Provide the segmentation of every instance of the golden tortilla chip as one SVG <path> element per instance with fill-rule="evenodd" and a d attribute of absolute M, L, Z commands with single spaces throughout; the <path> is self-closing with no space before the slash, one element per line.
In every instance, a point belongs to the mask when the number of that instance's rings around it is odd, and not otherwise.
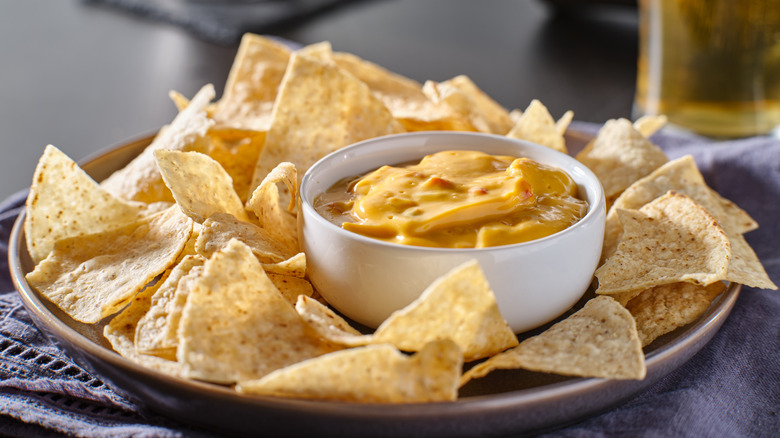
<path fill-rule="evenodd" d="M 296 254 L 299 250 L 297 216 L 294 212 L 298 186 L 298 174 L 295 166 L 287 161 L 278 165 L 270 172 L 266 176 L 255 190 L 245 206 L 254 213 L 260 224 L 288 254 Z M 286 191 L 280 192 L 278 184 L 283 184 Z"/>
<path fill-rule="evenodd" d="M 513 125 L 512 121 L 507 110 L 490 97 L 483 91 L 467 76 L 460 75 L 438 84 L 440 88 L 445 87 L 452 87 L 467 97 L 470 103 L 469 120 L 474 127 L 481 132 L 503 135 L 509 132 Z"/>
<path fill-rule="evenodd" d="M 238 381 L 257 379 L 274 370 L 333 351 L 333 347 L 323 342 L 312 333 L 265 273 L 249 247 L 234 239 L 225 249 L 217 252 L 205 263 L 202 274 L 193 283 L 179 323 L 179 342 L 177 356 L 188 377 L 212 382 L 229 384 Z"/>
<path fill-rule="evenodd" d="M 306 273 L 306 258 L 305 253 L 301 252 L 286 260 L 276 263 L 263 263 L 263 267 L 266 272 L 280 275 L 301 278 L 305 277 Z"/>
<path fill-rule="evenodd" d="M 197 152 L 168 151 L 160 149 L 154 154 L 165 183 L 171 191 L 176 202 L 183 212 L 198 223 L 203 223 L 207 218 L 216 213 L 227 213 L 243 221 L 249 221 L 244 205 L 235 191 L 230 177 L 218 163 L 207 155 Z"/>
<path fill-rule="evenodd" d="M 435 281 L 413 302 L 392 314 L 377 329 L 373 335 L 372 343 L 391 343 L 405 351 L 417 351 L 430 341 L 448 338 L 452 339 L 463 350 L 464 360 L 470 361 L 486 357 L 517 345 L 517 338 L 501 315 L 494 295 L 481 269 L 476 261 L 470 261 L 452 270 Z"/>
<path fill-rule="evenodd" d="M 53 251 L 26 276 L 28 283 L 78 322 L 95 323 L 118 311 L 153 279 L 173 264 L 189 239 L 193 223 L 175 206 L 166 211 L 123 226 L 98 233 L 63 239 L 55 242 Z"/>
<path fill-rule="evenodd" d="M 449 401 L 455 400 L 463 360 L 457 345 L 448 339 L 426 344 L 419 353 L 412 356 L 405 355 L 390 345 L 380 345 L 363 347 L 340 351 L 308 360 L 274 372 L 259 380 L 240 382 L 236 389 L 241 393 L 270 395 L 274 396 L 370 403 L 415 403 Z"/>
<path fill-rule="evenodd" d="M 135 344 L 137 352 L 144 354 L 151 354 L 163 356 L 175 360 L 175 345 L 168 342 L 169 325 L 171 324 L 170 314 L 174 311 L 176 291 L 181 280 L 189 274 L 195 268 L 204 264 L 205 260 L 202 256 L 187 256 L 161 278 L 156 286 L 156 290 L 152 296 L 150 307 L 144 316 L 138 320 L 135 335 Z"/>
<path fill-rule="evenodd" d="M 157 288 L 152 286 L 135 295 L 128 306 L 113 318 L 103 329 L 104 336 L 109 342 L 114 350 L 122 356 L 131 361 L 143 366 L 172 376 L 183 377 L 181 366 L 176 361 L 169 358 L 137 353 L 135 345 L 135 335 L 138 322 L 149 309 L 151 305 L 151 297 Z"/>
<path fill-rule="evenodd" d="M 725 290 L 725 285 L 721 282 L 716 282 L 707 286 L 703 286 L 685 282 L 657 286 L 643 291 L 627 303 L 626 307 L 636 321 L 639 338 L 642 346 L 648 345 L 658 337 L 695 321 L 708 309 L 712 301 Z"/>
<path fill-rule="evenodd" d="M 637 210 L 616 209 L 624 230 L 618 249 L 595 273 L 600 283 L 596 293 L 613 295 L 623 304 L 643 290 L 651 287 L 683 281 L 706 285 L 725 279 L 728 269 L 731 248 L 728 238 L 713 216 L 687 196 L 674 192 L 670 192 Z"/>
<path fill-rule="evenodd" d="M 413 120 L 412 124 L 405 122 L 405 126 L 411 125 L 417 130 L 434 130 L 477 131 L 472 119 L 475 111 L 474 104 L 470 98 L 456 87 L 450 85 L 429 80 L 424 83 L 422 90 L 429 100 L 435 105 L 436 111 L 436 117 L 423 120 Z M 422 126 L 414 127 L 413 123 L 418 123 Z"/>
<path fill-rule="evenodd" d="M 610 202 L 624 190 L 637 180 L 647 175 L 668 161 L 666 155 L 660 148 L 653 144 L 635 129 L 630 121 L 625 119 L 608 120 L 599 131 L 595 139 L 586 146 L 575 158 L 581 162 L 594 172 L 601 182 L 604 188 L 606 199 Z"/>
<path fill-rule="evenodd" d="M 233 181 L 233 187 L 242 202 L 246 202 L 250 194 L 250 188 L 256 162 L 265 140 L 265 132 L 231 129 L 211 129 L 210 134 L 210 148 L 207 154 L 220 164 Z"/>
<path fill-rule="evenodd" d="M 362 334 L 354 328 L 344 319 L 324 304 L 312 298 L 304 296 L 299 296 L 295 305 L 296 310 L 303 320 L 324 339 L 330 342 L 342 345 L 351 346 L 365 345 L 371 343 L 371 336 Z"/>
<path fill-rule="evenodd" d="M 771 281 L 758 257 L 741 234 L 727 233 L 731 247 L 731 257 L 729 263 L 728 272 L 724 280 L 762 289 L 778 290 L 777 285 Z"/>
<path fill-rule="evenodd" d="M 282 295 L 294 307 L 300 296 L 306 297 L 310 297 L 314 295 L 314 290 L 310 282 L 304 278 L 270 272 L 266 270 L 266 274 Z"/>
<path fill-rule="evenodd" d="M 598 297 L 588 301 L 583 308 L 536 336 L 526 339 L 515 348 L 499 354 L 473 367 L 461 377 L 461 386 L 473 379 L 480 378 L 497 369 L 524 369 L 533 371 L 574 376 L 619 379 L 644 379 L 646 372 L 645 360 L 638 336 L 634 320 L 629 312 L 611 297 Z"/>
<path fill-rule="evenodd" d="M 645 115 L 636 120 L 633 125 L 636 130 L 645 137 L 648 138 L 662 128 L 667 123 L 668 119 L 665 115 Z"/>
<path fill-rule="evenodd" d="M 250 247 L 257 258 L 261 263 L 268 264 L 280 263 L 294 256 L 294 255 L 276 241 L 274 236 L 267 230 L 251 223 L 240 221 L 231 215 L 224 213 L 217 213 L 210 216 L 202 225 L 202 229 L 195 246 L 196 252 L 208 258 L 217 251 L 225 248 L 231 239 L 238 239 Z"/>
<path fill-rule="evenodd" d="M 171 124 L 161 130 L 149 146 L 126 166 L 115 172 L 100 184 L 103 188 L 117 197 L 149 203 L 161 201 L 174 202 L 173 197 L 164 183 L 154 156 L 154 151 L 164 149 L 169 150 L 206 152 L 208 148 L 207 132 L 214 123 L 208 116 L 205 109 L 210 101 L 215 97 L 214 85 L 208 84 L 201 89 L 193 98 L 189 105 L 177 115 Z"/>
<path fill-rule="evenodd" d="M 116 198 L 103 189 L 74 162 L 54 146 L 48 145 L 38 163 L 26 203 L 26 213 L 24 227 L 27 248 L 32 260 L 36 264 L 45 258 L 52 249 L 56 240 L 105 230 L 137 220 L 145 214 L 144 204 L 127 202 Z"/>
<path fill-rule="evenodd" d="M 213 117 L 220 123 L 231 127 L 259 131 L 267 131 L 271 122 L 273 109 L 279 88 L 290 58 L 290 49 L 273 39 L 246 32 L 242 38 L 224 88 L 223 97 L 217 102 Z"/>
<path fill-rule="evenodd" d="M 304 56 L 293 54 L 281 85 L 274 109 L 272 122 L 254 172 L 253 187 L 258 186 L 268 173 L 281 162 L 292 162 L 302 174 L 316 161 L 329 153 L 361 140 L 404 131 L 381 101 L 373 95 L 367 85 L 339 68 Z"/>
<path fill-rule="evenodd" d="M 560 120 L 557 124 L 545 106 L 538 100 L 534 99 L 529 105 L 519 118 L 517 122 L 506 135 L 507 137 L 519 139 L 543 145 L 563 153 L 568 153 L 564 137 L 564 134 L 573 116 L 573 112 L 567 112 Z"/>

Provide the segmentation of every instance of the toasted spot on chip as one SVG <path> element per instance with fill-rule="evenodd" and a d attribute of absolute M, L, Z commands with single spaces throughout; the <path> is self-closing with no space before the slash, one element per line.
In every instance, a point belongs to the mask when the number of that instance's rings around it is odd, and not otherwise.
<path fill-rule="evenodd" d="M 272 171 L 268 173 L 259 186 L 255 189 L 246 205 L 247 209 L 253 212 L 261 225 L 287 253 L 297 253 L 299 248 L 297 232 L 297 217 L 294 211 L 298 187 L 298 173 L 294 164 L 287 162 L 283 162 L 274 167 Z M 279 191 L 279 184 L 283 184 L 285 190 Z"/>
<path fill-rule="evenodd" d="M 46 257 L 52 249 L 56 240 L 104 230 L 134 221 L 145 214 L 144 204 L 127 202 L 115 197 L 103 189 L 72 160 L 54 146 L 48 145 L 38 162 L 26 204 L 26 214 L 24 226 L 27 249 L 34 263 L 38 263 Z"/>
<path fill-rule="evenodd" d="M 685 282 L 680 282 L 654 287 L 643 291 L 625 305 L 636 321 L 639 338 L 643 347 L 649 344 L 658 337 L 695 321 L 710 307 L 712 300 L 725 290 L 724 282 L 716 282 L 707 286 L 703 286 Z"/>
<path fill-rule="evenodd" d="M 382 102 L 370 90 L 366 84 L 335 66 L 293 53 L 291 57 L 277 97 L 270 126 L 254 172 L 253 187 L 257 186 L 276 165 L 282 162 L 293 162 L 302 174 L 317 160 L 331 152 L 358 141 L 387 134 L 402 132 L 402 128 Z"/>
<path fill-rule="evenodd" d="M 218 163 L 207 155 L 197 152 L 187 152 L 164 150 L 160 149 L 154 153 L 164 181 L 171 191 L 176 202 L 183 212 L 198 223 L 203 223 L 207 218 L 216 213 L 228 213 L 242 221 L 250 221 L 244 206 L 233 187 L 232 179 Z"/>
<path fill-rule="evenodd" d="M 135 295 L 128 306 L 113 318 L 103 329 L 104 336 L 109 342 L 114 350 L 122 356 L 131 361 L 148 368 L 170 375 L 179 377 L 183 376 L 181 366 L 173 358 L 137 353 L 135 343 L 135 335 L 138 322 L 149 309 L 151 305 L 151 297 L 158 288 L 152 286 Z"/>
<path fill-rule="evenodd" d="M 480 378 L 497 369 L 524 369 L 533 371 L 583 377 L 592 377 L 616 379 L 644 379 L 646 372 L 645 359 L 637 333 L 636 325 L 630 313 L 614 299 L 602 296 L 589 300 L 584 307 L 565 319 L 557 323 L 539 335 L 526 339 L 515 348 L 499 354 L 475 366 L 465 373 L 461 379 L 461 386 L 473 379 Z"/>
<path fill-rule="evenodd" d="M 168 325 L 170 324 L 170 314 L 174 312 L 176 291 L 180 281 L 196 267 L 204 265 L 205 258 L 198 256 L 187 256 L 163 276 L 156 285 L 156 290 L 151 297 L 151 304 L 145 315 L 138 321 L 135 336 L 135 344 L 137 352 L 145 354 L 170 355 L 170 350 L 174 351 L 170 359 L 175 359 L 175 345 L 171 345 L 167 340 Z"/>
<path fill-rule="evenodd" d="M 501 315 L 494 295 L 481 269 L 476 261 L 471 261 L 455 268 L 435 281 L 413 302 L 392 314 L 377 329 L 373 335 L 373 343 L 389 342 L 406 351 L 418 351 L 428 342 L 439 339 L 450 338 L 462 348 L 466 362 L 489 356 L 517 345 L 517 338 Z"/>
<path fill-rule="evenodd" d="M 206 110 L 207 105 L 215 97 L 214 85 L 207 84 L 195 95 L 189 105 L 177 115 L 170 125 L 162 129 L 149 146 L 126 166 L 115 172 L 101 183 L 102 187 L 117 197 L 149 203 L 160 201 L 174 202 L 173 197 L 163 181 L 154 154 L 156 150 L 165 149 L 169 150 L 206 152 L 208 148 L 207 132 L 214 123 L 208 116 Z"/>
<path fill-rule="evenodd" d="M 239 381 L 257 379 L 276 369 L 333 351 L 333 347 L 321 341 L 300 318 L 294 308 L 282 295 L 265 273 L 249 247 L 234 239 L 224 249 L 217 252 L 204 264 L 203 273 L 192 283 L 179 325 L 179 342 L 177 357 L 189 378 L 227 384 Z"/>
<path fill-rule="evenodd" d="M 599 131 L 595 138 L 575 157 L 595 173 L 603 185 L 606 197 L 610 202 L 635 181 L 647 175 L 668 161 L 666 155 L 660 148 L 653 144 L 634 128 L 632 123 L 626 119 L 608 120 Z"/>
<path fill-rule="evenodd" d="M 365 403 L 412 403 L 446 401 L 455 400 L 463 360 L 458 346 L 450 340 L 441 340 L 426 344 L 416 355 L 408 356 L 400 352 L 390 345 L 376 345 L 344 350 L 311 359 L 274 372 L 259 380 L 240 382 L 236 389 L 241 393 Z"/>
<path fill-rule="evenodd" d="M 506 135 L 507 137 L 519 139 L 543 145 L 563 153 L 569 152 L 565 143 L 564 134 L 573 116 L 573 112 L 567 112 L 557 124 L 545 106 L 538 100 L 534 99 L 529 105 L 519 118 L 517 122 Z"/>
<path fill-rule="evenodd" d="M 55 243 L 53 251 L 26 276 L 28 283 L 78 322 L 95 323 L 119 310 L 150 281 L 173 264 L 184 247 L 192 230 L 191 221 L 173 206 L 168 210 L 123 226 L 97 233 L 59 240 Z"/>
<path fill-rule="evenodd" d="M 273 39 L 246 32 L 242 38 L 224 88 L 223 97 L 217 102 L 213 117 L 220 123 L 233 127 L 265 132 L 270 125 L 274 103 L 289 60 L 291 51 L 287 47 Z"/>
<path fill-rule="evenodd" d="M 683 281 L 706 285 L 726 278 L 731 250 L 728 238 L 715 219 L 702 207 L 686 196 L 675 192 L 670 192 L 637 210 L 616 209 L 624 230 L 616 252 L 595 272 L 600 284 L 596 292 L 601 294 L 620 295 L 619 300 L 624 303 L 643 290 L 655 286 Z"/>

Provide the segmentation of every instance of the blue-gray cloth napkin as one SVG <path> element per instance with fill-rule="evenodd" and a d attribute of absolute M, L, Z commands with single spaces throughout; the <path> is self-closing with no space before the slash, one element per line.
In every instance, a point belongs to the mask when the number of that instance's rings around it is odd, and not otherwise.
<path fill-rule="evenodd" d="M 780 437 L 780 292 L 743 287 L 732 313 L 716 336 L 692 359 L 633 399 L 610 411 L 545 435 L 559 437 Z M 118 437 L 185 437 L 212 436 L 209 432 L 176 422 L 142 408 L 123 398 L 52 345 L 32 323 L 10 281 L 6 259 L 8 237 L 14 220 L 23 205 L 25 193 L 19 193 L 0 204 L 0 295 L 0 435 L 31 437 L 61 436 Z M 764 264 L 772 280 L 780 284 L 780 140 L 762 137 L 731 141 L 715 141 L 691 135 L 663 132 L 651 137 L 652 141 L 662 147 L 671 159 L 690 154 L 694 156 L 709 185 L 725 197 L 735 202 L 759 222 L 760 228 L 747 234 L 746 238 Z M 595 134 L 599 125 L 574 122 L 572 129 Z"/>

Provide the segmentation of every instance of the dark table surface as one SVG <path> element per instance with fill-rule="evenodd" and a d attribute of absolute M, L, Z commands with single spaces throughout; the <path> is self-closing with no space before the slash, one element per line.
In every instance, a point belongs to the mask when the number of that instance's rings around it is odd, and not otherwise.
<path fill-rule="evenodd" d="M 205 83 L 213 83 L 220 94 L 238 45 L 211 42 L 177 26 L 148 19 L 102 4 L 72 0 L 0 1 L 0 147 L 5 158 L 0 161 L 0 200 L 29 185 L 36 163 L 46 144 L 54 144 L 77 161 L 100 149 L 157 129 L 174 118 L 175 110 L 167 95 L 170 89 L 192 96 Z M 635 8 L 628 6 L 592 6 L 562 14 L 541 1 L 404 0 L 349 1 L 318 15 L 284 25 L 259 30 L 304 44 L 329 40 L 337 51 L 351 52 L 418 81 L 445 80 L 464 73 L 507 108 L 525 108 L 533 97 L 544 101 L 555 117 L 572 108 L 576 120 L 602 122 L 610 118 L 630 116 L 636 70 L 637 20 Z"/>

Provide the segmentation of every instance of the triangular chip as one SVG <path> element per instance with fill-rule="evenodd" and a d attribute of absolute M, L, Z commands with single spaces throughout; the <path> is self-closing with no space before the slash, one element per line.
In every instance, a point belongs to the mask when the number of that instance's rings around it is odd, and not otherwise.
<path fill-rule="evenodd" d="M 507 137 L 519 139 L 543 145 L 563 153 L 568 153 L 564 137 L 564 134 L 567 126 L 573 116 L 573 113 L 567 113 L 562 117 L 560 126 L 558 126 L 546 107 L 538 100 L 534 99 L 522 114 L 517 122 L 506 135 Z"/>
<path fill-rule="evenodd" d="M 187 242 L 192 231 L 192 222 L 175 206 L 165 211 L 123 226 L 98 233 L 63 239 L 56 242 L 52 253 L 25 276 L 30 285 L 76 320 L 87 323 L 94 323 L 117 312 L 138 292 L 148 283 L 174 263 Z"/>
<path fill-rule="evenodd" d="M 37 165 L 29 195 L 26 202 L 26 213 L 24 227 L 27 248 L 34 263 L 38 263 L 46 257 L 52 249 L 56 240 L 101 231 L 134 221 L 144 214 L 144 204 L 127 202 L 116 198 L 103 189 L 72 160 L 54 146 L 49 145 L 45 149 Z"/>
<path fill-rule="evenodd" d="M 536 336 L 526 339 L 516 347 L 493 357 L 475 366 L 463 375 L 461 381 L 462 385 L 472 379 L 480 378 L 497 369 L 524 369 L 533 371 L 574 376 L 619 379 L 644 379 L 646 372 L 645 359 L 637 333 L 635 322 L 630 313 L 616 301 L 609 297 L 598 297 L 588 301 L 583 308 Z"/>
<path fill-rule="evenodd" d="M 226 247 L 231 239 L 237 239 L 248 245 L 261 263 L 268 264 L 280 263 L 292 257 L 293 253 L 277 242 L 272 234 L 267 230 L 251 223 L 240 221 L 231 215 L 224 213 L 217 213 L 210 216 L 202 225 L 202 229 L 195 246 L 196 252 L 208 258 L 217 251 Z"/>
<path fill-rule="evenodd" d="M 599 131 L 595 139 L 575 157 L 594 172 L 603 185 L 606 199 L 610 202 L 634 182 L 640 178 L 645 176 L 668 161 L 664 152 L 657 146 L 653 144 L 635 129 L 630 121 L 626 119 L 608 120 Z"/>
<path fill-rule="evenodd" d="M 282 82 L 274 109 L 272 122 L 267 134 L 265 144 L 260 154 L 254 174 L 253 187 L 257 186 L 273 168 L 282 162 L 293 162 L 302 174 L 316 161 L 331 152 L 353 143 L 378 136 L 401 132 L 403 129 L 380 100 L 372 94 L 367 85 L 334 65 L 327 64 L 305 56 L 293 54 Z"/>
<path fill-rule="evenodd" d="M 675 192 L 671 192 L 636 210 L 616 209 L 623 226 L 624 232 L 617 250 L 595 273 L 599 281 L 598 293 L 616 296 L 621 303 L 625 303 L 644 289 L 665 284 L 686 281 L 704 285 L 723 280 L 727 273 L 731 249 L 726 233 L 709 213 L 687 196 Z"/>
<path fill-rule="evenodd" d="M 481 132 L 503 135 L 507 133 L 512 128 L 513 124 L 506 109 L 490 97 L 483 91 L 467 76 L 460 75 L 438 84 L 440 89 L 443 87 L 452 87 L 467 97 L 470 103 L 469 120 L 474 127 Z"/>
<path fill-rule="evenodd" d="M 253 193 L 246 205 L 256 216 L 260 224 L 287 253 L 297 253 L 299 248 L 297 232 L 297 217 L 294 211 L 298 187 L 298 174 L 295 166 L 288 162 L 282 162 L 269 172 Z M 284 190 L 279 190 L 279 184 L 283 184 Z"/>
<path fill-rule="evenodd" d="M 266 271 L 268 277 L 277 288 L 281 294 L 291 305 L 295 305 L 299 297 L 310 297 L 314 294 L 314 290 L 311 284 L 307 279 L 299 277 L 274 273 Z"/>
<path fill-rule="evenodd" d="M 304 296 L 299 296 L 295 305 L 296 310 L 306 323 L 324 339 L 337 344 L 349 346 L 354 346 L 365 345 L 371 343 L 371 336 L 362 334 L 354 328 L 344 319 L 324 304 L 312 298 Z"/>
<path fill-rule="evenodd" d="M 232 179 L 218 163 L 207 155 L 197 152 L 187 152 L 164 150 L 160 149 L 154 153 L 161 173 L 175 200 L 184 213 L 198 223 L 202 223 L 210 216 L 217 213 L 227 213 L 240 220 L 249 222 L 249 218 L 242 202 L 233 187 Z"/>
<path fill-rule="evenodd" d="M 390 345 L 369 346 L 340 351 L 309 360 L 272 373 L 259 380 L 241 382 L 236 388 L 240 393 L 367 403 L 412 403 L 454 401 L 457 396 L 457 389 L 463 360 L 458 346 L 449 339 L 427 343 L 416 355 L 408 356 L 400 352 Z"/>
<path fill-rule="evenodd" d="M 177 356 L 188 377 L 218 383 L 228 383 L 259 378 L 276 369 L 333 351 L 331 346 L 323 342 L 313 334 L 265 273 L 249 247 L 234 239 L 226 248 L 214 254 L 204 265 L 203 272 L 192 285 L 179 324 L 179 343 Z"/>
<path fill-rule="evenodd" d="M 645 115 L 634 121 L 633 125 L 636 130 L 645 137 L 648 138 L 662 128 L 667 123 L 668 119 L 665 115 Z"/>
<path fill-rule="evenodd" d="M 435 281 L 412 303 L 390 315 L 377 329 L 373 335 L 373 343 L 391 343 L 405 351 L 418 351 L 428 342 L 439 339 L 450 338 L 462 348 L 466 362 L 486 357 L 517 345 L 517 338 L 501 315 L 494 295 L 481 269 L 476 261 L 471 261 L 455 268 Z"/>
<path fill-rule="evenodd" d="M 716 282 L 706 286 L 702 286 L 686 282 L 680 282 L 654 287 L 643 291 L 627 303 L 626 307 L 636 321 L 639 338 L 643 347 L 649 344 L 658 337 L 672 331 L 677 328 L 693 322 L 701 316 L 709 307 L 714 299 L 726 288 L 722 282 Z"/>
<path fill-rule="evenodd" d="M 224 129 L 212 129 L 209 134 L 210 140 L 210 148 L 207 154 L 223 167 L 232 180 L 234 188 L 240 199 L 244 202 L 248 199 L 254 171 L 254 167 L 265 140 L 266 132 L 222 128 Z"/>
<path fill-rule="evenodd" d="M 270 38 L 246 32 L 242 38 L 225 86 L 223 96 L 216 105 L 214 117 L 221 125 L 258 131 L 266 131 L 270 125 L 275 99 L 290 57 L 291 49 Z"/>
<path fill-rule="evenodd" d="M 149 203 L 160 201 L 173 202 L 173 197 L 163 181 L 154 156 L 154 152 L 159 149 L 206 152 L 208 148 L 207 132 L 214 123 L 208 116 L 205 108 L 214 97 L 215 93 L 213 85 L 209 84 L 203 87 L 193 98 L 188 106 L 176 116 L 170 125 L 162 129 L 149 146 L 126 166 L 115 172 L 108 178 L 101 183 L 102 187 L 117 197 Z"/>

